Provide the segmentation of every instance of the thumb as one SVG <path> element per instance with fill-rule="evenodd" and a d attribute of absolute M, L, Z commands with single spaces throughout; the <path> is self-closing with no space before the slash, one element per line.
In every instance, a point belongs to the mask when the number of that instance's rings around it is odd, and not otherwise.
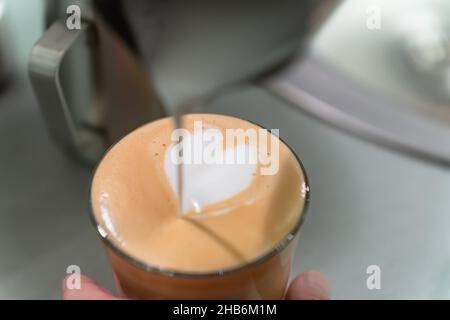
<path fill-rule="evenodd" d="M 111 294 L 110 292 L 105 289 L 101 287 L 91 279 L 85 276 L 81 275 L 81 284 L 79 289 L 72 289 L 68 288 L 67 283 L 67 276 L 63 281 L 62 285 L 63 297 L 64 300 L 114 300 L 119 299 Z"/>
<path fill-rule="evenodd" d="M 296 277 L 292 282 L 288 290 L 286 295 L 286 299 L 291 300 L 326 300 L 330 299 L 329 284 L 327 280 L 321 273 L 314 271 L 305 272 Z"/>

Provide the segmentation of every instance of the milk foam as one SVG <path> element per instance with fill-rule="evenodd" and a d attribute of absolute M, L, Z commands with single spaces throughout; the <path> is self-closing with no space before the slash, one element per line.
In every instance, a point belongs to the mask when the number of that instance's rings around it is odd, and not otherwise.
<path fill-rule="evenodd" d="M 196 163 L 183 163 L 183 195 L 181 212 L 185 214 L 193 210 L 195 213 L 201 213 L 204 207 L 229 199 L 243 191 L 249 187 L 256 172 L 257 168 L 257 163 L 249 161 L 242 163 L 210 163 L 206 162 Z M 206 147 L 217 147 L 223 150 L 223 157 L 226 159 L 236 159 L 240 157 L 247 159 L 256 159 L 258 151 L 256 146 L 245 144 L 239 144 L 231 148 L 223 148 L 220 140 L 206 141 L 196 133 L 191 133 L 188 140 L 193 141 L 201 141 L 203 148 L 191 148 L 192 156 L 198 159 L 202 157 L 201 153 Z M 177 194 L 178 186 L 178 174 L 177 165 L 173 160 L 171 154 L 176 145 L 172 144 L 168 149 L 165 156 L 165 171 L 174 192 Z M 229 210 L 222 210 L 218 212 L 212 214 L 223 214 Z M 210 144 L 217 144 L 213 146 Z"/>

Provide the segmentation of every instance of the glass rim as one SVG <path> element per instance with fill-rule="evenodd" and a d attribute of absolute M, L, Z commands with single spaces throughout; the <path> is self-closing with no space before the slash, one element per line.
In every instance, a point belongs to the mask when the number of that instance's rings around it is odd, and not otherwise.
<path fill-rule="evenodd" d="M 253 259 L 238 266 L 203 272 L 192 272 L 175 270 L 175 269 L 161 267 L 144 261 L 128 253 L 110 239 L 108 232 L 102 232 L 106 235 L 103 235 L 99 228 L 101 228 L 100 224 L 97 220 L 94 211 L 92 203 L 92 187 L 96 172 L 103 160 L 111 150 L 131 133 L 153 122 L 173 117 L 169 116 L 167 117 L 158 119 L 146 123 L 136 128 L 132 131 L 112 144 L 105 152 L 99 161 L 92 172 L 89 187 L 89 217 L 99 236 L 104 244 L 122 259 L 134 266 L 147 272 L 152 272 L 166 276 L 193 279 L 216 277 L 220 277 L 235 273 L 264 263 L 283 250 L 294 240 L 303 224 L 309 208 L 310 196 L 310 189 L 309 180 L 303 163 L 295 151 L 281 137 L 277 137 L 289 150 L 294 156 L 301 169 L 303 175 L 305 190 L 303 207 L 300 213 L 300 217 L 291 230 L 277 243 L 272 248 Z M 272 134 L 269 130 L 256 122 L 238 117 L 228 115 L 209 113 L 194 113 L 198 115 L 216 115 L 230 117 L 249 122 L 267 131 Z"/>

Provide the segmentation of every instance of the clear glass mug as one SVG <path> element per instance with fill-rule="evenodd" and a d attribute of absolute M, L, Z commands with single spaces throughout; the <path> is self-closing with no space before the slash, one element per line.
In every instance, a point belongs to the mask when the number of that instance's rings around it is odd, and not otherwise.
<path fill-rule="evenodd" d="M 233 268 L 204 273 L 185 273 L 166 269 L 141 261 L 130 255 L 108 238 L 108 236 L 94 214 L 94 208 L 97 204 L 90 202 L 90 217 L 104 245 L 121 293 L 129 298 L 144 299 L 240 299 L 280 299 L 284 297 L 288 282 L 293 259 L 298 240 L 300 229 L 304 221 L 309 204 L 310 194 L 308 179 L 303 164 L 293 150 L 289 148 L 300 166 L 304 178 L 301 197 L 305 200 L 297 222 L 283 239 L 268 252 L 250 262 Z"/>

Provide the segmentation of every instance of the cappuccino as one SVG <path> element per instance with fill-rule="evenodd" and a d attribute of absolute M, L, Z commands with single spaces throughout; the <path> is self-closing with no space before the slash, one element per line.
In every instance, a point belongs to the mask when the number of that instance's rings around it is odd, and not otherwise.
<path fill-rule="evenodd" d="M 107 251 L 123 291 L 133 298 L 281 298 L 287 283 L 295 240 L 309 192 L 304 172 L 294 153 L 275 135 L 269 133 L 270 138 L 242 139 L 233 144 L 225 143 L 219 138 L 220 143 L 212 148 L 210 139 L 202 140 L 196 136 L 195 129 L 200 121 L 204 128 L 217 130 L 218 137 L 227 138 L 227 130 L 262 130 L 256 125 L 234 117 L 209 114 L 192 114 L 184 116 L 184 142 L 190 139 L 211 150 L 222 157 L 237 158 L 241 155 L 246 161 L 192 162 L 183 164 L 183 200 L 180 206 L 177 196 L 176 164 L 173 155 L 175 148 L 179 148 L 172 135 L 174 130 L 173 119 L 166 118 L 142 126 L 118 142 L 103 158 L 96 171 L 92 182 L 91 197 L 93 216 L 100 234 L 107 244 Z M 263 161 L 277 152 L 278 163 L 276 173 L 263 175 L 261 168 L 268 165 Z"/>

